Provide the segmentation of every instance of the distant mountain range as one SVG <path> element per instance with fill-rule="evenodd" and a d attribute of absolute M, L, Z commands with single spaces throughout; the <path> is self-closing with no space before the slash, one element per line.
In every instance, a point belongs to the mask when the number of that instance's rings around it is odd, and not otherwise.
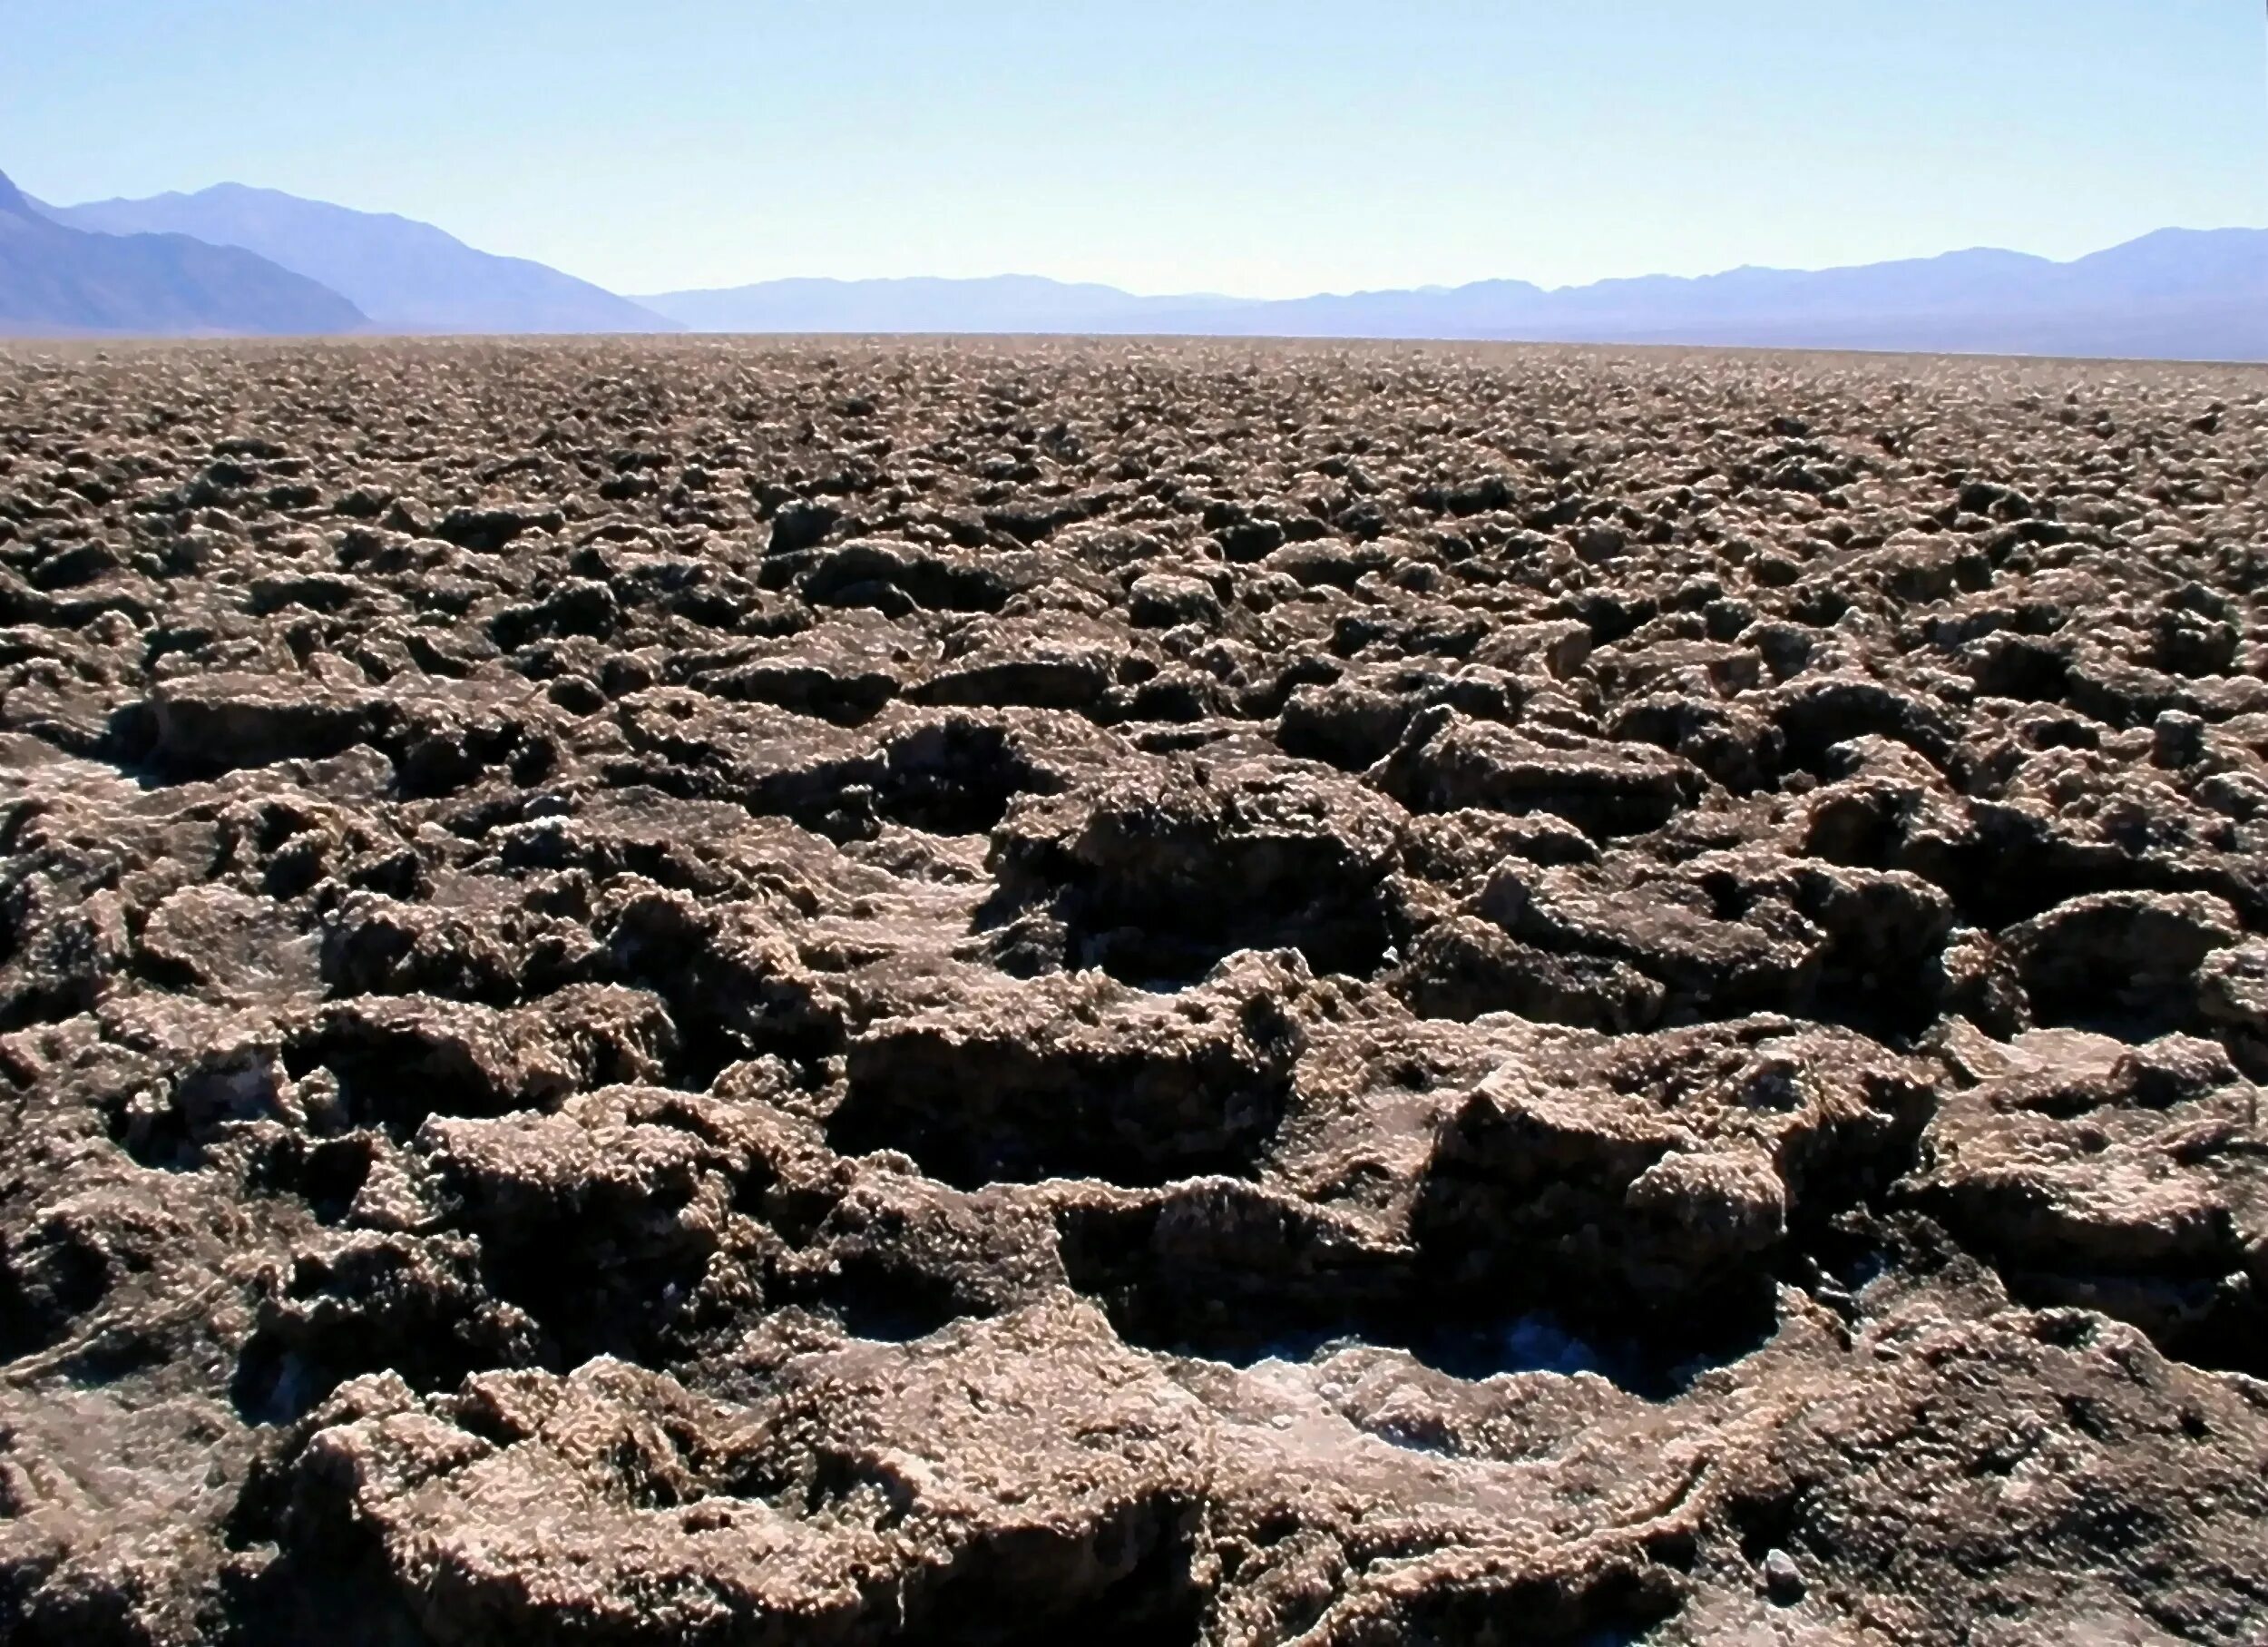
<path fill-rule="evenodd" d="M 636 299 L 640 305 L 695 330 L 823 333 L 924 332 L 1078 333 L 1177 331 L 1176 319 L 1256 306 L 1216 295 L 1142 298 L 1106 285 L 1061 282 L 1039 277 L 1009 275 L 980 279 L 908 278 L 871 279 L 789 279 L 722 289 L 681 291 Z"/>
<path fill-rule="evenodd" d="M 341 331 L 364 325 L 364 314 L 339 294 L 256 255 L 179 234 L 109 234 L 81 231 L 50 221 L 4 175 L 0 175 L 0 334 L 285 334 Z"/>
<path fill-rule="evenodd" d="M 619 332 L 675 329 L 675 324 L 597 286 L 533 261 L 481 252 L 433 226 L 398 216 L 358 211 L 274 191 L 224 183 L 191 194 L 168 193 L 140 200 L 115 199 L 75 206 L 44 208 L 51 218 L 72 227 L 113 234 L 171 232 L 249 250 L 347 297 L 367 316 L 373 329 L 390 332 Z"/>
<path fill-rule="evenodd" d="M 2268 360 L 2268 230 L 2165 230 L 2068 263 L 1990 249 L 1820 271 L 1745 269 L 1701 278 L 1653 276 L 1548 290 L 1519 279 L 1260 301 L 1193 296 L 1142 298 L 1104 286 L 1062 284 L 1022 276 L 965 280 L 780 280 L 721 290 L 673 292 L 640 299 L 644 306 L 699 330 L 738 331 L 1164 333 L 1328 338 L 1454 338 Z"/>
<path fill-rule="evenodd" d="M 1073 333 L 1486 339 L 2268 360 L 2268 230 L 2163 230 L 2068 263 L 1992 249 L 1818 271 L 1746 268 L 1700 278 L 1654 276 L 1549 289 L 1515 279 L 1279 299 L 1242 299 L 1211 294 L 1139 296 L 1110 287 L 1011 275 L 986 279 L 790 279 L 628 299 L 535 262 L 479 251 L 431 225 L 230 183 L 187 193 L 56 207 L 28 200 L 0 178 L 0 332 L 541 332 Z"/>

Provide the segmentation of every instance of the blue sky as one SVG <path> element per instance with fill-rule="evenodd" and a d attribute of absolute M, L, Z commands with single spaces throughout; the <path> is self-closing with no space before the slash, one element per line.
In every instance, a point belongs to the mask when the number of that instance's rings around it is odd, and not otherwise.
<path fill-rule="evenodd" d="M 1032 272 L 1149 289 L 1272 295 L 1515 276 L 1557 284 L 1643 272 L 1699 273 L 1746 262 L 1811 267 L 1992 244 L 2068 257 L 2160 227 L 2268 222 L 2268 21 L 2258 0 L 1431 0 L 1099 4 L 956 0 L 725 5 L 718 0 L 0 0 L 0 167 L 33 193 L 61 202 L 239 181 L 429 220 L 486 249 L 537 258 L 625 291 L 791 276 Z"/>

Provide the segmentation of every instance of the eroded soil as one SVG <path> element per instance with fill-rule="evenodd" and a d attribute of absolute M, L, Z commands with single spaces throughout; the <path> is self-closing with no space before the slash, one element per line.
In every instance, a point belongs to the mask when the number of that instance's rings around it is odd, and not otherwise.
<path fill-rule="evenodd" d="M 1361 347 L 691 343 L 68 348 L 0 359 L 0 1636 L 32 1642 L 1408 1642 L 2260 1643 L 2268 1631 L 2268 378 L 2199 368 Z"/>

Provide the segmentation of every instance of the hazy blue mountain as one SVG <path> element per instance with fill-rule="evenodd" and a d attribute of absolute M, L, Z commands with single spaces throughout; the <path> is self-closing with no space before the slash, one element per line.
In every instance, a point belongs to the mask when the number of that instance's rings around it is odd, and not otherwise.
<path fill-rule="evenodd" d="M 2165 230 L 2068 263 L 1994 249 L 1816 271 L 1745 268 L 1699 278 L 1650 276 L 1549 290 L 1518 279 L 1271 300 L 1139 297 L 1107 286 L 1070 285 L 1022 276 L 972 280 L 778 280 L 722 290 L 676 292 L 639 299 L 657 311 L 700 330 L 853 332 L 1075 332 L 1462 338 L 2268 359 L 2268 230 Z"/>
<path fill-rule="evenodd" d="M 112 233 L 159 232 L 187 234 L 212 244 L 243 248 L 343 293 L 359 306 L 377 330 L 408 332 L 613 332 L 675 329 L 673 323 L 602 289 L 536 262 L 482 252 L 430 225 L 396 215 L 360 211 L 272 191 L 226 182 L 200 191 L 43 209 L 54 219 L 75 228 Z"/>
<path fill-rule="evenodd" d="M 215 248 L 239 248 L 345 296 L 380 330 L 533 332 L 660 330 L 850 333 L 1162 333 L 1333 338 L 1422 338 L 2268 359 L 2268 230 L 2165 230 L 2067 263 L 1989 248 L 1821 271 L 1743 268 L 1699 278 L 1648 276 L 1550 290 L 1516 279 L 1258 301 L 1203 294 L 1139 296 L 1112 287 L 1011 275 L 985 279 L 787 279 L 627 299 L 532 261 L 484 254 L 429 225 L 228 183 L 197 192 L 36 210 L 68 228 L 122 235 L 189 235 Z M 352 322 L 294 308 L 284 292 L 261 308 L 248 287 L 234 320 L 152 318 L 132 324 L 168 329 L 327 329 Z M 53 293 L 17 303 L 25 317 L 67 306 Z M 25 201 L 12 190 L 15 242 L 24 240 Z M 7 270 L 44 266 L 28 252 L 10 251 Z M 28 294 L 28 272 L 9 277 Z"/>
<path fill-rule="evenodd" d="M 364 324 L 363 313 L 338 293 L 250 252 L 176 234 L 112 234 L 86 232 L 51 221 L 0 174 L 0 335 L 312 334 L 354 330 Z"/>
<path fill-rule="evenodd" d="M 1205 296 L 1141 298 L 1106 285 L 1061 282 L 1038 277 L 1007 275 L 977 279 L 914 278 L 869 279 L 786 279 L 728 289 L 674 292 L 635 299 L 642 306 L 695 330 L 787 332 L 1015 332 L 1066 333 L 1155 330 L 1163 317 L 1232 303 L 1232 299 Z"/>

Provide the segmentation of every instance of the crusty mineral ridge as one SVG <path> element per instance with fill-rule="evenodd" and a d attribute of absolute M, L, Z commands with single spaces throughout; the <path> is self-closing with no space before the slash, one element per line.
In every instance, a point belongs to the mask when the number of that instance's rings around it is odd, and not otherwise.
<path fill-rule="evenodd" d="M 0 1637 L 33 1644 L 988 1642 L 1972 1644 L 2268 1642 L 2268 378 L 2238 370 L 1350 346 L 470 342 L 50 350 L 0 362 Z"/>

